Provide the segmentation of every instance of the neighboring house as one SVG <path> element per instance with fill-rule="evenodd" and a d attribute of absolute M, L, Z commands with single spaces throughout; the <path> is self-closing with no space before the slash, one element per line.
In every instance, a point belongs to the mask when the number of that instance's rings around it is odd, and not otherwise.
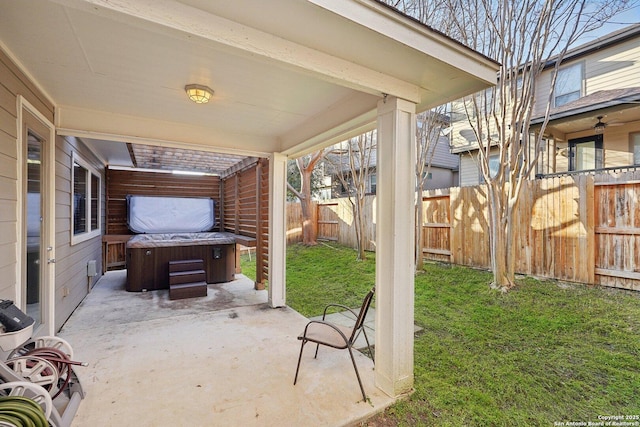
<path fill-rule="evenodd" d="M 376 167 L 377 163 L 376 132 L 374 131 L 359 136 L 348 141 L 344 141 L 333 146 L 330 152 L 326 155 L 323 163 L 325 176 L 325 183 L 330 187 L 331 198 L 348 197 L 350 193 L 354 195 L 354 178 L 351 168 L 351 162 L 353 162 L 355 168 L 359 173 L 361 168 L 360 162 L 363 158 L 368 164 L 364 165 L 368 173 L 365 184 L 365 194 L 375 194 L 377 187 L 377 180 Z M 365 152 L 361 156 L 359 152 L 359 145 L 352 140 L 359 138 L 366 138 L 371 135 L 371 141 L 365 142 L 364 148 Z M 350 153 L 353 154 L 353 159 L 350 159 Z M 351 152 L 349 149 L 349 144 L 351 144 Z"/>
<path fill-rule="evenodd" d="M 622 169 L 633 168 L 640 164 L 640 23 L 607 35 L 568 51 L 559 68 L 556 85 L 552 97 L 549 121 L 544 132 L 544 141 L 535 171 L 536 176 L 606 169 Z M 459 101 L 453 109 L 457 112 L 453 125 L 452 152 L 460 155 L 460 186 L 475 185 L 483 181 L 476 161 L 477 141 Z M 550 61 L 537 82 L 535 102 L 530 131 L 534 134 L 538 133 L 543 122 L 555 63 Z"/>
<path fill-rule="evenodd" d="M 440 135 L 435 145 L 430 169 L 423 190 L 429 190 L 434 189 L 447 188 L 459 185 L 459 166 L 460 160 L 459 156 L 452 154 L 450 148 L 450 140 L 448 136 Z"/>
<path fill-rule="evenodd" d="M 446 188 L 458 185 L 459 156 L 451 153 L 449 135 L 449 116 L 439 115 L 443 118 L 437 122 L 434 132 L 438 134 L 437 141 L 430 144 L 428 158 L 431 164 L 422 190 Z M 327 161 L 325 165 L 326 185 L 331 186 L 331 194 L 333 198 L 345 197 L 349 194 L 337 175 L 335 165 L 342 163 L 342 170 L 348 184 L 352 186 L 353 180 L 350 176 L 348 158 L 344 155 L 344 142 L 334 146 L 333 152 L 327 155 Z M 366 185 L 366 194 L 376 194 L 377 175 L 376 171 L 377 157 L 375 148 L 370 159 L 368 179 Z M 417 126 L 422 127 L 421 114 L 417 118 Z M 339 152 L 343 152 L 343 157 L 341 160 Z"/>

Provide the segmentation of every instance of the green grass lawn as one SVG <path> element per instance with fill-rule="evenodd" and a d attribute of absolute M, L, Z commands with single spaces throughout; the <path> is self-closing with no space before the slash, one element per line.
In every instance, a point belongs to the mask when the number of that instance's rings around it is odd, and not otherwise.
<path fill-rule="evenodd" d="M 599 421 L 598 415 L 640 415 L 640 294 L 578 285 L 562 286 L 553 281 L 521 280 L 515 289 L 505 294 L 489 289 L 490 274 L 482 271 L 436 264 L 427 264 L 424 271 L 415 277 L 415 322 L 424 329 L 415 338 L 415 392 L 363 425 L 508 426 L 552 426 L 556 423 Z M 323 244 L 311 248 L 295 245 L 289 247 L 287 257 L 287 303 L 306 316 L 319 315 L 327 302 L 342 302 L 356 308 L 375 279 L 375 254 L 365 261 L 356 261 L 353 249 Z"/>

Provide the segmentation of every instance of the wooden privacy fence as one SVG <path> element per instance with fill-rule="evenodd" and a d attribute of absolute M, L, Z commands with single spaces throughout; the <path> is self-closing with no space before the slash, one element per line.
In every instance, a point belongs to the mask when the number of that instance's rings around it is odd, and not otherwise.
<path fill-rule="evenodd" d="M 532 180 L 525 183 L 517 210 L 514 216 L 516 235 L 516 272 L 523 274 L 636 290 L 640 288 L 640 171 L 615 174 L 589 175 L 574 175 Z M 490 268 L 487 195 L 485 186 L 424 191 L 422 224 L 423 242 L 423 255 L 427 259 L 483 268 Z M 355 248 L 355 228 L 348 199 L 336 199 L 317 204 L 317 225 L 319 239 L 332 240 Z M 367 250 L 375 251 L 375 196 L 367 196 L 366 219 Z M 295 202 L 289 206 L 289 221 L 295 221 Z M 289 242 L 299 241 L 292 238 Z"/>
<path fill-rule="evenodd" d="M 312 210 L 316 216 L 312 220 L 317 230 L 317 236 L 319 240 L 334 241 L 343 245 L 355 248 L 357 239 L 354 219 L 350 203 L 347 197 L 320 202 L 314 202 Z M 290 201 L 287 205 L 287 244 L 302 242 L 302 220 L 300 203 Z M 374 219 L 375 205 L 375 196 L 366 196 L 364 211 L 365 211 L 365 228 L 366 243 L 365 251 L 375 251 L 375 223 Z"/>
<path fill-rule="evenodd" d="M 514 218 L 516 234 L 516 271 L 520 273 L 563 280 L 640 290 L 640 203 L 638 199 L 640 188 L 639 171 L 615 175 L 576 175 L 533 180 L 526 183 Z M 471 266 L 490 267 L 490 258 L 486 186 L 479 186 L 427 192 L 423 195 L 424 213 L 422 221 L 424 242 L 424 258 Z"/>

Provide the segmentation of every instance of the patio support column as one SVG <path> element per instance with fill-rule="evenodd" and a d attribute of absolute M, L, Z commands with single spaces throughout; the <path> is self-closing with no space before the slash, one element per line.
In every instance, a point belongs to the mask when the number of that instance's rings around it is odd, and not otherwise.
<path fill-rule="evenodd" d="M 387 97 L 377 104 L 377 153 L 376 260 L 375 379 L 376 386 L 390 396 L 395 397 L 411 391 L 413 386 L 414 282 L 414 232 L 415 165 L 416 159 L 415 136 L 416 120 L 414 103 L 393 97 Z"/>
<path fill-rule="evenodd" d="M 268 301 L 271 308 L 281 307 L 286 304 L 286 279 L 285 275 L 286 253 L 286 178 L 287 156 L 279 153 L 273 153 L 270 158 L 269 173 L 269 231 L 268 246 L 269 250 L 268 261 Z"/>

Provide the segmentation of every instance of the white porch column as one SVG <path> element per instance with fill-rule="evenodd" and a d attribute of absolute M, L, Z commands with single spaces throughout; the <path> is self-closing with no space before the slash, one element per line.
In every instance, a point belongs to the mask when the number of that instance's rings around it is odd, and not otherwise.
<path fill-rule="evenodd" d="M 269 203 L 269 230 L 268 245 L 269 249 L 268 264 L 268 300 L 270 307 L 274 308 L 284 306 L 286 302 L 286 232 L 286 178 L 287 156 L 275 152 L 270 158 L 269 167 L 269 188 L 270 192 Z"/>
<path fill-rule="evenodd" d="M 378 102 L 377 135 L 377 164 L 376 289 L 375 350 L 375 384 L 388 395 L 395 397 L 412 390 L 413 384 L 414 264 L 414 212 L 416 151 L 415 144 L 415 104 L 394 97 Z"/>

